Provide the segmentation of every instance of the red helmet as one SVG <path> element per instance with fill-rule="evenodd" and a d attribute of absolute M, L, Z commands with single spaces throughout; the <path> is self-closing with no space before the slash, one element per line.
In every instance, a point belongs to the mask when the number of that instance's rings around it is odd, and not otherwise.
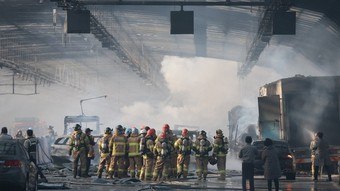
<path fill-rule="evenodd" d="M 153 136 L 155 134 L 155 130 L 156 129 L 152 128 L 148 130 L 147 133 L 148 136 Z"/>
<path fill-rule="evenodd" d="M 160 138 L 163 139 L 167 138 L 166 137 L 166 132 L 165 134 L 164 132 L 160 134 Z"/>
<path fill-rule="evenodd" d="M 188 129 L 184 128 L 182 131 L 182 136 L 184 137 L 188 136 Z"/>
<path fill-rule="evenodd" d="M 168 132 L 170 128 L 171 127 L 167 124 L 164 124 L 162 128 L 162 132 Z"/>

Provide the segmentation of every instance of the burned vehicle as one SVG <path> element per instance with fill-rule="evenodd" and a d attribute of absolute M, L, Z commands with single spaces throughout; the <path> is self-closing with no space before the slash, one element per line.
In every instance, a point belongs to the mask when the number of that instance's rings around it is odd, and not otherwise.
<path fill-rule="evenodd" d="M 0 141 L 0 184 L 1 190 L 18 190 L 23 191 L 27 190 L 36 191 L 38 183 L 38 173 L 37 175 L 38 170 L 36 166 L 30 158 L 28 153 L 24 147 L 19 141 L 20 140 L 12 140 Z"/>
<path fill-rule="evenodd" d="M 65 163 L 69 163 L 73 161 L 73 159 L 70 155 L 69 157 L 69 149 L 70 137 L 69 135 L 65 135 L 57 138 L 51 147 L 51 156 L 53 160 L 53 163 L 57 166 L 61 166 Z M 102 136 L 100 135 L 93 135 L 95 144 L 93 147 L 94 147 L 95 156 L 94 160 L 92 160 L 91 164 L 98 164 L 99 162 L 99 151 L 97 143 Z"/>
<path fill-rule="evenodd" d="M 296 175 L 295 160 L 292 150 L 289 147 L 288 143 L 285 141 L 273 141 L 273 144 L 277 152 L 278 152 L 281 170 L 282 174 L 285 175 L 287 180 L 295 180 Z M 264 167 L 263 169 L 264 162 L 261 157 L 262 153 L 264 149 L 264 141 L 254 141 L 253 144 L 258 150 L 260 154 L 256 157 L 254 165 L 255 167 L 255 174 L 259 175 L 263 175 L 264 173 Z"/>
<path fill-rule="evenodd" d="M 297 171 L 307 173 L 311 172 L 311 159 L 310 144 L 314 137 L 315 133 L 319 132 L 323 132 L 325 138 L 329 144 L 330 160 L 331 160 L 333 169 L 337 168 L 337 164 L 340 160 L 340 141 L 339 137 L 340 129 L 340 112 L 339 108 L 340 104 L 340 76 L 306 76 L 297 75 L 293 77 L 281 79 L 265 85 L 260 88 L 258 100 L 259 118 L 258 122 L 260 135 L 261 139 L 270 138 L 274 140 L 285 140 L 294 151 Z"/>

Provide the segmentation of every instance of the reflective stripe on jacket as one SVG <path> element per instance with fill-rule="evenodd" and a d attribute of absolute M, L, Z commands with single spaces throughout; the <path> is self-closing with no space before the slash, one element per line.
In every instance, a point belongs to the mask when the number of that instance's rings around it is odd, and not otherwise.
<path fill-rule="evenodd" d="M 132 136 L 128 138 L 128 155 L 131 157 L 140 155 L 140 151 L 139 153 L 140 147 L 139 149 L 140 145 L 140 137 L 136 136 Z"/>
<path fill-rule="evenodd" d="M 114 135 L 111 139 L 110 143 L 110 147 L 109 147 L 112 153 L 112 156 L 124 156 L 126 154 L 127 148 L 127 138 L 123 135 Z"/>

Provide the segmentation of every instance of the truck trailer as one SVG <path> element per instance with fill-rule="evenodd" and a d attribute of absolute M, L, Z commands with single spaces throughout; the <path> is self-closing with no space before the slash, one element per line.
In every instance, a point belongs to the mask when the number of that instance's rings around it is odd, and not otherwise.
<path fill-rule="evenodd" d="M 340 76 L 325 76 L 317 77 L 296 75 L 298 76 L 278 80 L 260 87 L 258 100 L 259 118 L 258 122 L 260 135 L 261 139 L 270 138 L 274 140 L 284 140 L 288 142 L 294 153 L 297 171 L 309 172 L 311 168 L 311 155 L 309 146 L 315 134 L 320 131 L 324 133 L 324 139 L 330 144 L 330 153 L 331 161 L 336 165 L 340 159 L 340 141 L 339 137 L 340 131 Z"/>

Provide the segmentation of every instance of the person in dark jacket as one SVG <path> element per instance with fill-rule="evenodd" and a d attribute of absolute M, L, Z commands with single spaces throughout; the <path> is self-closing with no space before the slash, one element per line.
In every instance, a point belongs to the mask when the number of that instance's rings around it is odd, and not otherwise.
<path fill-rule="evenodd" d="M 38 170 L 38 174 L 40 177 L 42 182 L 47 182 L 47 180 L 43 173 L 42 172 L 41 168 L 38 166 L 37 159 L 37 150 L 39 142 L 39 140 L 34 136 L 33 131 L 32 129 L 28 129 L 26 132 L 27 136 L 23 144 L 29 155 L 32 161 L 36 166 Z"/>
<path fill-rule="evenodd" d="M 264 162 L 264 178 L 267 179 L 268 189 L 270 191 L 272 190 L 272 182 L 274 179 L 275 189 L 277 191 L 279 190 L 279 179 L 281 176 L 281 171 L 279 159 L 278 154 L 276 150 L 273 145 L 273 141 L 271 139 L 267 138 L 266 138 L 264 142 L 264 149 L 262 153 L 262 159 Z"/>
<path fill-rule="evenodd" d="M 323 134 L 322 132 L 318 132 L 316 135 L 315 144 L 314 143 L 311 147 L 313 153 L 314 151 L 315 155 L 315 158 L 316 162 L 314 162 L 314 181 L 316 181 L 318 180 L 318 176 L 319 166 L 322 165 L 324 166 L 327 172 L 328 176 L 328 181 L 332 181 L 331 174 L 331 162 L 329 154 L 329 147 L 328 143 L 324 140 L 323 139 Z"/>
<path fill-rule="evenodd" d="M 11 135 L 8 134 L 8 130 L 7 127 L 2 127 L 0 136 L 0 140 L 9 140 L 13 139 Z"/>
<path fill-rule="evenodd" d="M 246 144 L 246 146 L 242 148 L 239 154 L 239 158 L 243 159 L 242 160 L 242 185 L 243 191 L 247 190 L 246 189 L 246 182 L 247 178 L 249 180 L 250 190 L 253 191 L 255 190 L 254 185 L 254 163 L 256 155 L 258 155 L 258 151 L 255 146 L 253 146 L 251 145 L 252 141 L 252 137 L 250 136 L 246 136 L 245 140 Z"/>

